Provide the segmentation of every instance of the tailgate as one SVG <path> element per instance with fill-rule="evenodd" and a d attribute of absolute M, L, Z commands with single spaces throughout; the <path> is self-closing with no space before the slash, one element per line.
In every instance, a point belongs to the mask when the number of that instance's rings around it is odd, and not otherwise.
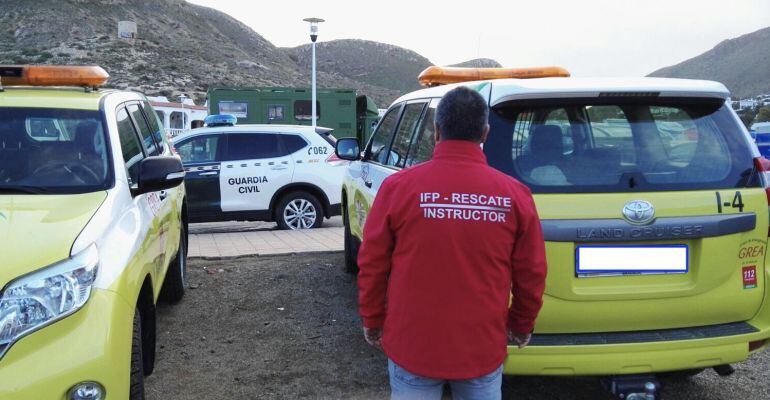
<path fill-rule="evenodd" d="M 752 319 L 761 306 L 765 284 L 763 276 L 768 230 L 768 205 L 765 191 L 761 188 L 745 188 L 736 190 L 669 192 L 535 195 L 546 242 L 549 270 L 543 309 L 538 319 L 537 328 L 538 333 L 563 333 L 647 330 L 711 325 Z M 626 247 L 647 246 L 654 249 L 673 245 L 686 248 L 687 271 L 674 273 L 631 271 L 577 274 L 576 253 L 581 246 Z M 654 220 L 644 225 L 631 224 L 623 215 L 624 206 L 639 199 L 654 206 Z"/>

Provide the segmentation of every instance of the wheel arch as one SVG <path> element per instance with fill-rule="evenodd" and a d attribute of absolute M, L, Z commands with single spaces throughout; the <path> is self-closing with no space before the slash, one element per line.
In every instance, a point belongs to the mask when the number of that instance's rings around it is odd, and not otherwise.
<path fill-rule="evenodd" d="M 327 218 L 330 216 L 330 203 L 327 195 L 321 188 L 313 184 L 305 182 L 298 182 L 285 185 L 278 190 L 277 190 L 271 199 L 269 207 L 269 211 L 272 219 L 274 220 L 276 204 L 280 201 L 281 198 L 287 194 L 294 191 L 306 191 L 316 196 L 321 202 L 323 210 L 323 216 Z"/>

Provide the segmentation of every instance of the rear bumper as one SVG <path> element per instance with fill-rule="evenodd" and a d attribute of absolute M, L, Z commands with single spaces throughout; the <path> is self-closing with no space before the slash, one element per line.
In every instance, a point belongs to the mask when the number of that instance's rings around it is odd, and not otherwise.
<path fill-rule="evenodd" d="M 770 329 L 759 329 L 750 324 L 740 323 L 693 329 L 660 331 L 654 334 L 655 338 L 644 332 L 615 335 L 573 335 L 573 341 L 566 335 L 534 337 L 533 344 L 523 350 L 509 345 L 504 373 L 516 375 L 558 375 L 562 376 L 577 375 L 616 375 L 650 373 L 703 368 L 743 361 L 750 355 L 748 343 L 770 338 Z"/>

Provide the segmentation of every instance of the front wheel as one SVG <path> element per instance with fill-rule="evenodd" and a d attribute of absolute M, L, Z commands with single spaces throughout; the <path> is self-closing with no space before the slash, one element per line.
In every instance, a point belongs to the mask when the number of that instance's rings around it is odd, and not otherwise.
<path fill-rule="evenodd" d="M 186 277 L 187 233 L 183 223 L 180 229 L 180 241 L 177 253 L 167 269 L 166 275 L 161 294 L 164 300 L 169 303 L 176 303 L 180 301 L 185 294 L 186 286 Z"/>
<path fill-rule="evenodd" d="M 141 318 L 139 309 L 135 309 L 133 323 L 132 340 L 130 370 L 130 389 L 129 400 L 145 400 L 144 385 L 144 366 L 142 348 L 142 333 Z"/>
<path fill-rule="evenodd" d="M 279 228 L 284 230 L 288 229 L 295 230 L 317 228 L 321 226 L 323 221 L 323 212 L 319 200 L 313 195 L 306 192 L 298 191 L 289 193 L 281 198 L 274 212 L 274 216 Z"/>

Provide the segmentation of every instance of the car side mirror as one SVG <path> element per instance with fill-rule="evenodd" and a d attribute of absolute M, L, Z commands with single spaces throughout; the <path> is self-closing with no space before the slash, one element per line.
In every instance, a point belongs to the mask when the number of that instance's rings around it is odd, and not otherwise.
<path fill-rule="evenodd" d="M 176 156 L 154 156 L 145 158 L 141 162 L 139 168 L 138 186 L 133 194 L 139 194 L 170 189 L 179 185 L 183 182 L 185 174 L 182 162 Z"/>
<path fill-rule="evenodd" d="M 341 138 L 336 141 L 335 151 L 336 155 L 341 159 L 351 161 L 355 161 L 360 159 L 360 148 L 359 144 L 358 139 L 354 138 Z"/>

